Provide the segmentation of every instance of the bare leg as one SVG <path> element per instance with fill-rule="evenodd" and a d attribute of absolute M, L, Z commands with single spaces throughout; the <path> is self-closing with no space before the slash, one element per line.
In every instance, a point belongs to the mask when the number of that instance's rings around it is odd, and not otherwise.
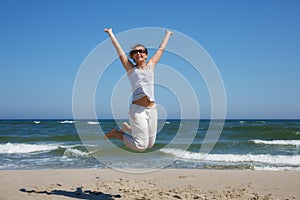
<path fill-rule="evenodd" d="M 122 141 L 123 141 L 123 130 L 118 130 L 114 128 L 112 130 L 105 135 L 105 139 L 116 138 Z"/>

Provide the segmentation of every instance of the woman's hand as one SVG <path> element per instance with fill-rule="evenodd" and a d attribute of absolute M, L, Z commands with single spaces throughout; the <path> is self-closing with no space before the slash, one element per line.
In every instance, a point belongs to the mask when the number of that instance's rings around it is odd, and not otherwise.
<path fill-rule="evenodd" d="M 166 33 L 166 34 L 171 35 L 175 34 L 171 31 L 167 30 Z"/>
<path fill-rule="evenodd" d="M 105 32 L 109 33 L 112 32 L 112 28 L 105 28 L 104 31 Z"/>

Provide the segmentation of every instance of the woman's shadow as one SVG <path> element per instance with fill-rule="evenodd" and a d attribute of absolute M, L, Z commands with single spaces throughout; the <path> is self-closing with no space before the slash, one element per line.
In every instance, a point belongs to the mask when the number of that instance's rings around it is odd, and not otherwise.
<path fill-rule="evenodd" d="M 43 191 L 27 190 L 23 188 L 19 190 L 22 192 L 31 193 L 41 194 L 65 196 L 79 199 L 95 200 L 93 199 L 102 200 L 111 200 L 117 198 L 121 198 L 121 195 L 118 195 L 106 194 L 102 192 L 93 191 L 89 190 L 82 191 L 82 187 L 78 187 L 76 190 L 76 191 L 56 190 L 48 191 Z"/>

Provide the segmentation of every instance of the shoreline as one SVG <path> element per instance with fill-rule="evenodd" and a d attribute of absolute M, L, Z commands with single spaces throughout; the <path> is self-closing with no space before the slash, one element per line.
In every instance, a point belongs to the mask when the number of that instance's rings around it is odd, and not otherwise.
<path fill-rule="evenodd" d="M 0 170 L 0 199 L 105 199 L 215 199 L 296 199 L 300 197 L 299 184 L 300 186 L 300 171 L 263 171 L 241 170 L 213 170 L 191 169 L 162 169 L 146 173 L 127 173 L 112 169 L 43 169 L 39 170 Z M 135 171 L 139 169 L 127 169 Z"/>

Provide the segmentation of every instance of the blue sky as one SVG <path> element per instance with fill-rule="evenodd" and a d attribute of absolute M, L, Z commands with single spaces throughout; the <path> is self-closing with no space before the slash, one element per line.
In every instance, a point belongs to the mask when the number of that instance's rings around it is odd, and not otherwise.
<path fill-rule="evenodd" d="M 227 118 L 300 118 L 300 80 L 299 76 L 300 72 L 300 2 L 295 0 L 281 1 L 276 0 L 268 1 L 188 1 L 99 1 L 63 0 L 45 1 L 0 0 L 0 89 L 1 93 L 0 108 L 0 119 L 22 118 L 26 119 L 39 118 L 72 118 L 72 95 L 75 78 L 82 62 L 93 49 L 108 37 L 102 30 L 107 27 L 112 27 L 115 33 L 120 33 L 127 30 L 144 27 L 160 27 L 175 30 L 185 34 L 202 45 L 217 65 L 224 82 L 227 98 Z M 97 92 L 96 101 L 101 114 L 100 118 L 111 118 L 109 105 L 111 96 Z M 196 94 L 200 104 L 201 117 L 210 118 L 209 96 L 204 86 L 203 97 L 201 92 Z M 173 109 L 167 107 L 168 117 L 178 117 L 178 106 Z M 159 93 L 161 89 L 157 89 L 160 104 L 164 105 L 170 98 Z M 173 65 L 167 54 L 162 60 L 163 64 Z M 104 85 L 113 85 L 118 78 L 109 79 Z M 122 70 L 121 64 L 116 61 L 112 67 L 118 67 Z M 198 84 L 197 80 L 191 82 L 192 86 Z M 129 100 L 121 97 L 119 102 Z M 119 78 L 123 73 L 118 73 Z M 101 105 L 105 105 L 102 111 Z"/>

